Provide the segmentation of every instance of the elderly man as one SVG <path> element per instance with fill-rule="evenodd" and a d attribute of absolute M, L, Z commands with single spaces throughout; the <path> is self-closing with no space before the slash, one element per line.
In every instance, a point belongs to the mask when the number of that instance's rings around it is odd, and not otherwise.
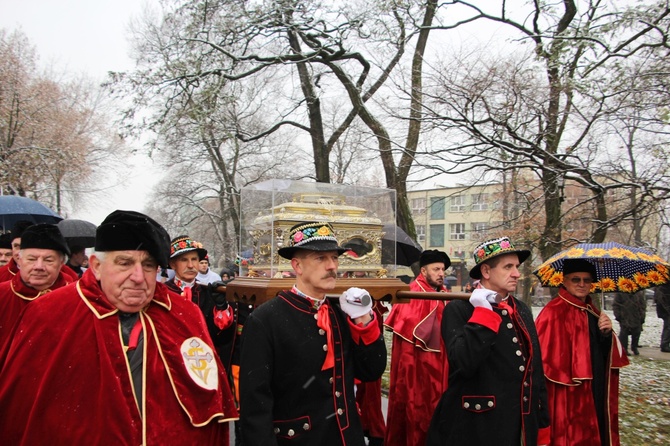
<path fill-rule="evenodd" d="M 4 233 L 0 235 L 0 267 L 4 266 L 8 264 L 12 257 L 11 237 L 11 233 Z"/>
<path fill-rule="evenodd" d="M 339 307 L 326 299 L 326 293 L 335 289 L 339 256 L 346 250 L 339 246 L 331 224 L 321 222 L 304 222 L 291 227 L 289 235 L 289 244 L 279 250 L 279 255 L 289 260 L 296 275 L 296 283 L 290 291 L 282 291 L 273 299 L 259 306 L 247 319 L 242 337 L 240 375 L 242 433 L 244 445 L 345 446 L 364 446 L 365 440 L 355 402 L 354 379 L 373 381 L 382 376 L 386 363 L 386 350 L 379 326 L 373 318 L 371 297 L 363 290 L 354 287 L 341 295 Z"/>
<path fill-rule="evenodd" d="M 214 351 L 208 332 L 197 307 L 170 291 L 155 280 L 158 265 L 166 266 L 169 241 L 168 235 L 162 227 L 145 215 L 129 211 L 114 211 L 97 228 L 95 252 L 90 259 L 90 267 L 77 283 L 52 292 L 27 306 L 6 352 L 0 374 L 0 413 L 12 415 L 0 417 L 0 436 L 6 444 L 24 445 L 43 444 L 207 444 L 228 445 L 228 421 L 237 418 L 225 372 Z"/>
<path fill-rule="evenodd" d="M 405 304 L 394 305 L 385 323 L 386 327 L 393 331 L 393 337 L 386 436 L 384 444 L 387 446 L 424 445 L 431 418 L 443 392 L 446 390 L 448 374 L 446 356 L 441 346 L 440 329 L 445 301 L 417 299 Z M 451 262 L 447 254 L 438 250 L 426 250 L 421 254 L 419 262 L 420 270 L 415 280 L 410 283 L 410 290 L 417 292 L 447 292 L 444 282 L 445 273 Z"/>
<path fill-rule="evenodd" d="M 597 275 L 594 264 L 582 259 L 565 259 L 563 266 L 563 282 L 556 297 L 543 308 L 536 320 L 537 329 L 541 347 L 548 392 L 548 406 L 551 418 L 552 436 L 551 445 L 562 446 L 581 444 L 607 446 L 620 444 L 618 425 L 618 406 L 619 368 L 630 364 L 624 350 L 612 330 L 612 322 L 606 314 L 593 306 L 589 293 Z"/>
<path fill-rule="evenodd" d="M 427 446 L 448 445 L 543 445 L 548 443 L 550 434 L 545 385 L 540 348 L 530 308 L 511 294 L 516 288 L 520 276 L 519 265 L 530 256 L 530 251 L 516 249 L 506 236 L 481 243 L 474 251 L 475 266 L 470 270 L 470 277 L 480 281 L 469 300 L 454 300 L 445 306 L 442 324 L 442 335 L 449 362 L 449 382 L 432 419 L 427 441 Z"/>
<path fill-rule="evenodd" d="M 24 220 L 19 220 L 14 224 L 10 233 L 10 244 L 12 252 L 12 257 L 6 265 L 0 267 L 0 282 L 4 282 L 12 279 L 18 272 L 18 258 L 21 245 L 21 234 L 30 226 L 34 224 L 32 222 Z"/>
<path fill-rule="evenodd" d="M 31 302 L 51 291 L 66 285 L 73 280 L 62 274 L 61 270 L 65 260 L 65 256 L 70 252 L 68 246 L 57 225 L 47 224 L 39 224 L 31 226 L 24 231 L 21 238 L 21 247 L 18 258 L 19 271 L 11 280 L 0 283 L 0 346 L 4 345 L 10 338 L 11 330 L 18 319 L 23 308 Z"/>

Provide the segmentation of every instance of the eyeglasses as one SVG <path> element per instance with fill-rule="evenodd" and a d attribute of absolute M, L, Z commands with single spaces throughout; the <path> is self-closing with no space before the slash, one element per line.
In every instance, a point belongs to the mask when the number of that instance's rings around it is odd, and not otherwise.
<path fill-rule="evenodd" d="M 593 283 L 593 279 L 591 278 L 585 278 L 573 277 L 569 279 L 571 283 L 576 284 L 576 285 L 581 283 L 582 282 L 587 285 L 591 285 Z"/>

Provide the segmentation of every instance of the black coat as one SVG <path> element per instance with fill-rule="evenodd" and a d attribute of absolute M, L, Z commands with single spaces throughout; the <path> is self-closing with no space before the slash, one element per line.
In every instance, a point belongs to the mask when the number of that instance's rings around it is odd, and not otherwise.
<path fill-rule="evenodd" d="M 656 308 L 657 316 L 662 319 L 670 318 L 670 284 L 667 284 L 656 287 L 654 291 L 654 299 L 656 304 Z"/>
<path fill-rule="evenodd" d="M 365 442 L 355 400 L 354 378 L 364 381 L 374 381 L 382 375 L 386 365 L 386 348 L 381 334 L 371 345 L 357 344 L 352 339 L 346 316 L 336 304 L 329 304 L 329 313 L 335 348 L 335 368 L 321 370 L 326 355 L 325 348 L 327 342 L 325 332 L 317 327 L 316 318 L 317 311 L 308 300 L 289 292 L 282 292 L 280 295 L 256 308 L 246 321 L 242 337 L 240 375 L 241 411 L 240 418 L 244 444 L 256 446 L 277 445 L 316 446 L 363 446 Z"/>
<path fill-rule="evenodd" d="M 615 318 L 619 323 L 621 327 L 632 328 L 639 328 L 644 324 L 646 315 L 646 298 L 643 291 L 640 291 L 634 294 L 618 293 L 615 294 L 612 307 Z"/>
<path fill-rule="evenodd" d="M 510 296 L 510 304 L 515 310 L 511 317 L 505 309 L 493 308 L 502 319 L 497 332 L 477 322 L 477 315 L 473 319 L 474 307 L 467 301 L 454 300 L 445 306 L 442 322 L 442 334 L 449 364 L 449 384 L 435 411 L 428 434 L 427 446 L 454 445 L 484 445 L 515 446 L 521 444 L 536 445 L 539 428 L 549 427 L 546 387 L 539 344 L 531 310 L 523 303 Z"/>

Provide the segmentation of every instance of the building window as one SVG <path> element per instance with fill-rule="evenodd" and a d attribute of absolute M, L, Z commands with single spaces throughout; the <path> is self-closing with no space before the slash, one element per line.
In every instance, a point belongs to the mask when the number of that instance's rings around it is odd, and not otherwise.
<path fill-rule="evenodd" d="M 442 197 L 431 197 L 430 202 L 430 210 L 431 208 L 430 216 L 431 220 L 443 220 L 445 213 L 445 202 L 444 204 L 445 199 Z"/>
<path fill-rule="evenodd" d="M 471 207 L 472 211 L 479 211 L 488 210 L 489 206 L 488 205 L 488 194 L 480 193 L 482 194 L 472 194 L 472 205 Z"/>
<path fill-rule="evenodd" d="M 466 208 L 466 196 L 464 195 L 458 195 L 451 197 L 450 213 L 451 212 L 464 212 Z"/>
<path fill-rule="evenodd" d="M 424 242 L 426 238 L 426 233 L 425 235 L 426 230 L 426 226 L 424 225 L 416 225 L 417 241 L 420 242 Z"/>
<path fill-rule="evenodd" d="M 411 209 L 413 214 L 421 214 L 425 213 L 426 207 L 426 200 L 425 196 L 420 198 L 415 198 L 411 199 Z"/>
<path fill-rule="evenodd" d="M 450 240 L 464 240 L 465 238 L 465 223 L 459 223 L 455 224 L 450 224 Z"/>
<path fill-rule="evenodd" d="M 429 247 L 442 247 L 445 245 L 444 232 L 444 225 L 439 224 L 437 225 L 430 225 L 430 234 Z"/>
<path fill-rule="evenodd" d="M 475 222 L 471 224 L 471 240 L 482 240 L 487 237 L 487 232 L 489 229 L 489 224 L 485 222 Z"/>

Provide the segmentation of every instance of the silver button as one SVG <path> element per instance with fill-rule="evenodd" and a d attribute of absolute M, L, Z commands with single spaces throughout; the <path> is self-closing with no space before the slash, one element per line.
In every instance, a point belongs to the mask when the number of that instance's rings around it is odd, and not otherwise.
<path fill-rule="evenodd" d="M 323 350 L 326 351 L 328 350 L 328 348 L 327 344 L 324 344 L 323 346 Z"/>
<path fill-rule="evenodd" d="M 512 340 L 514 343 L 518 343 L 518 339 L 517 337 L 513 337 Z"/>
<path fill-rule="evenodd" d="M 470 405 L 469 404 L 468 402 L 465 402 L 463 406 L 464 408 L 468 409 Z"/>
<path fill-rule="evenodd" d="M 309 423 L 305 423 L 303 426 L 303 428 L 305 431 L 309 431 L 310 430 L 310 426 Z"/>
<path fill-rule="evenodd" d="M 517 350 L 516 353 L 517 356 L 521 356 L 522 354 L 523 353 L 519 350 Z"/>
<path fill-rule="evenodd" d="M 522 364 L 520 367 L 519 365 L 519 369 L 521 372 L 525 371 L 525 368 Z"/>
<path fill-rule="evenodd" d="M 343 410 L 340 408 L 337 409 L 337 414 L 340 415 L 344 414 L 343 413 Z"/>
<path fill-rule="evenodd" d="M 525 381 L 524 381 L 523 385 L 525 386 L 523 387 L 528 387 L 529 385 L 529 383 Z"/>
<path fill-rule="evenodd" d="M 523 399 L 524 402 L 527 402 L 528 401 L 528 397 L 524 396 Z"/>
<path fill-rule="evenodd" d="M 326 332 L 324 331 L 326 330 L 320 329 L 319 330 L 319 334 L 321 335 L 325 335 Z"/>
<path fill-rule="evenodd" d="M 293 429 L 289 429 L 287 433 L 289 437 L 291 437 L 295 435 L 295 433 Z"/>
<path fill-rule="evenodd" d="M 274 429 L 274 433 L 276 434 L 280 433 L 280 429 L 276 427 Z"/>
<path fill-rule="evenodd" d="M 331 383 L 332 384 L 334 380 L 333 377 L 330 377 L 329 379 L 329 383 Z"/>
<path fill-rule="evenodd" d="M 492 401 L 488 401 L 488 407 L 492 407 L 494 406 L 494 402 Z"/>
<path fill-rule="evenodd" d="M 508 314 L 507 310 L 502 310 L 502 315 L 505 316 Z"/>
<path fill-rule="evenodd" d="M 315 320 L 318 319 L 317 314 L 313 314 L 315 315 L 313 316 Z"/>
<path fill-rule="evenodd" d="M 511 323 L 507 323 L 507 327 L 508 329 L 512 329 L 513 328 L 513 324 Z"/>
<path fill-rule="evenodd" d="M 476 410 L 480 410 L 481 409 L 481 405 L 480 404 L 476 404 L 475 407 Z"/>
<path fill-rule="evenodd" d="M 336 390 L 335 395 L 336 397 L 340 397 L 341 396 L 341 392 L 337 391 Z"/>

